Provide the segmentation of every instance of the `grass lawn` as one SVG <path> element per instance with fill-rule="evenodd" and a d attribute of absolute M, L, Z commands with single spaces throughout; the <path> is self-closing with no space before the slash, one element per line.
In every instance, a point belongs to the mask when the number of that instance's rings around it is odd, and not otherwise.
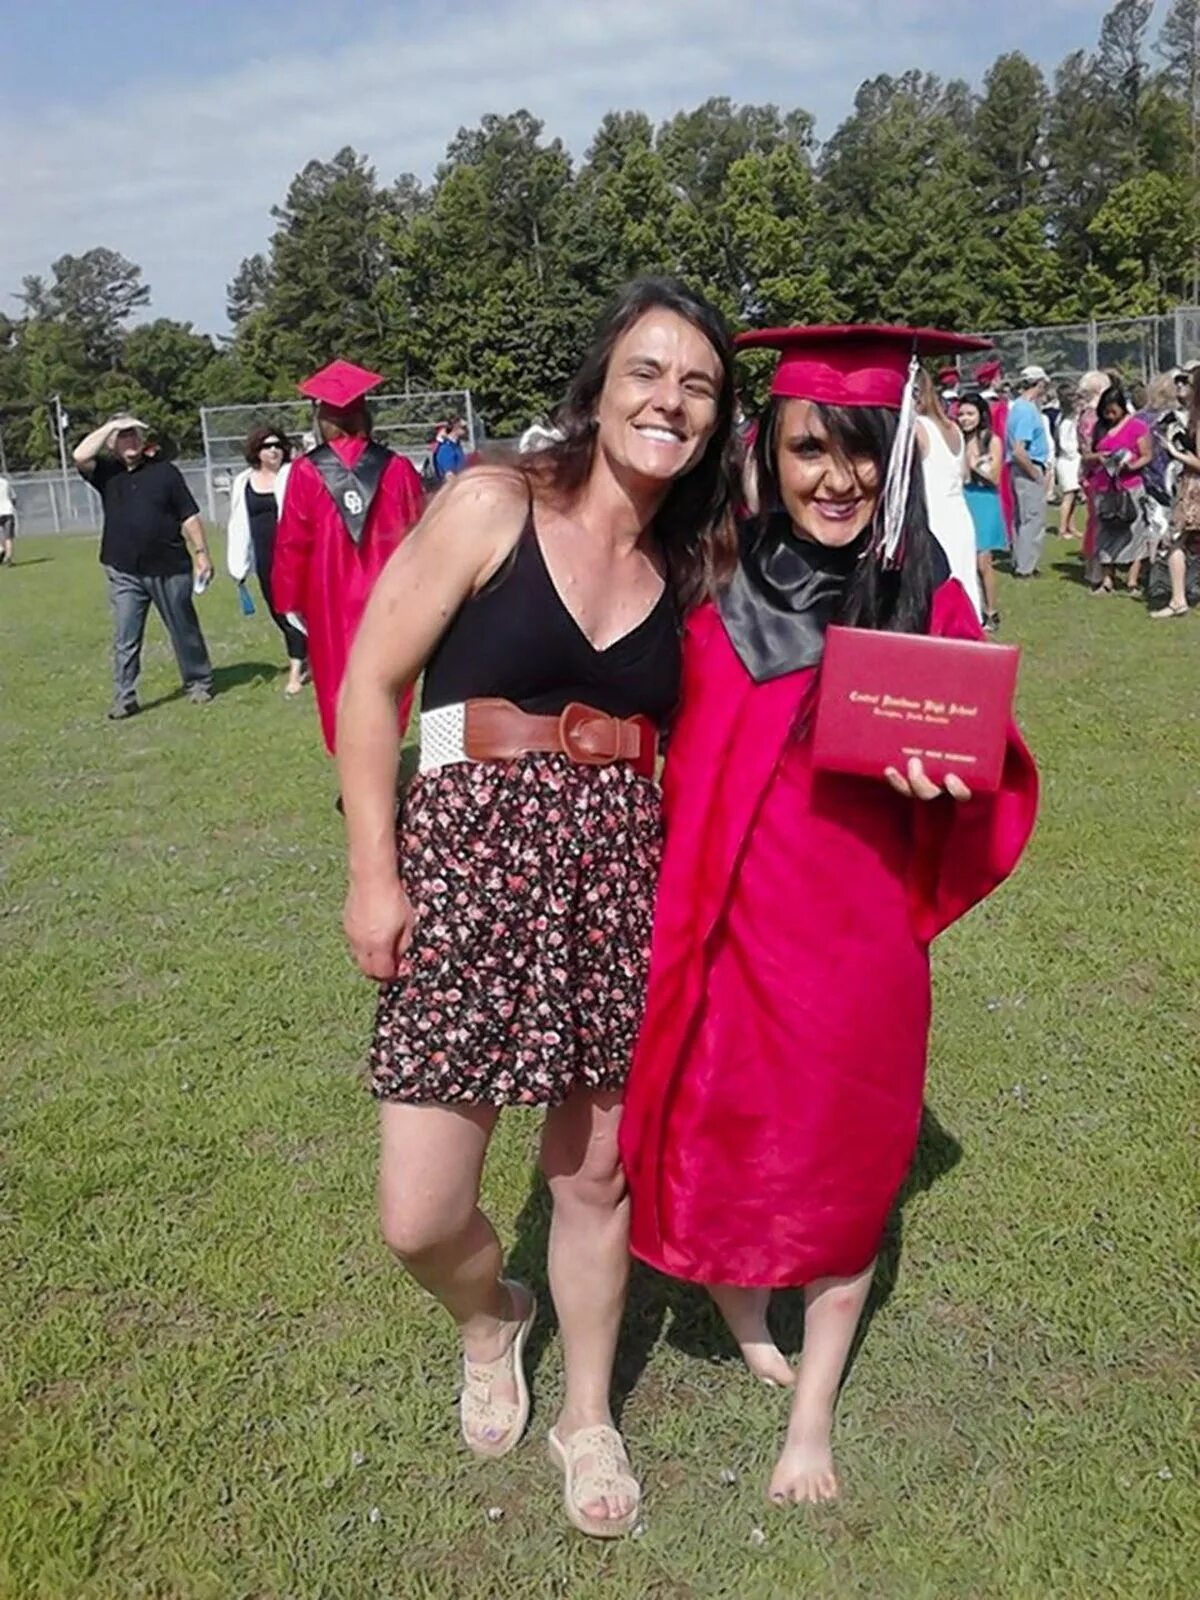
<path fill-rule="evenodd" d="M 530 1439 L 504 1463 L 477 1463 L 456 1442 L 456 1356 L 445 1320 L 384 1256 L 373 1221 L 374 1112 L 359 1080 L 373 998 L 342 950 L 342 841 L 311 699 L 284 701 L 281 644 L 265 616 L 243 620 L 227 579 L 200 602 L 220 691 L 207 709 L 184 703 L 157 619 L 150 623 L 140 718 L 108 726 L 107 608 L 91 539 L 24 539 L 0 580 L 2 1075 L 0 1082 L 0 1597 L 354 1597 L 683 1599 L 687 1597 L 1191 1597 L 1200 1592 L 1196 1377 L 1200 1358 L 1195 1239 L 1200 889 L 1200 617 L 1157 625 L 1125 597 L 1093 602 L 1072 577 L 1076 559 L 1053 541 L 1040 583 L 1003 582 L 1004 637 L 1025 644 L 1021 715 L 1045 774 L 1043 822 L 1018 878 L 940 942 L 927 1126 L 838 1417 L 846 1500 L 822 1513 L 769 1509 L 761 1495 L 786 1403 L 745 1377 L 701 1296 L 645 1273 L 637 1275 L 619 1372 L 625 1428 L 647 1492 L 642 1536 L 599 1548 L 568 1530 L 542 1440 L 561 1377 L 548 1308 L 532 1344 L 538 1406 Z M 519 1271 L 541 1278 L 547 1215 L 531 1169 L 535 1119 L 510 1113 L 493 1149 L 485 1196 Z"/>

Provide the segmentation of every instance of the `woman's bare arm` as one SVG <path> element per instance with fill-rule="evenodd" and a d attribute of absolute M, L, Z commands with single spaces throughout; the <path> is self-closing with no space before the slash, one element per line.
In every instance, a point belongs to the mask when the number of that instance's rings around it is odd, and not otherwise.
<path fill-rule="evenodd" d="M 1141 436 L 1136 454 L 1127 464 L 1125 470 L 1129 472 L 1137 472 L 1149 464 L 1153 457 L 1154 451 L 1153 433 L 1148 429 Z"/>
<path fill-rule="evenodd" d="M 512 471 L 484 468 L 468 472 L 441 491 L 423 519 L 393 555 L 376 583 L 354 642 L 338 702 L 337 759 L 347 833 L 350 886 L 345 927 L 359 965 L 373 977 L 391 977 L 396 953 L 407 941 L 403 896 L 398 877 L 395 846 L 395 795 L 400 742 L 396 714 L 396 699 L 417 677 L 458 608 L 498 570 L 517 543 L 529 509 L 523 480 Z"/>

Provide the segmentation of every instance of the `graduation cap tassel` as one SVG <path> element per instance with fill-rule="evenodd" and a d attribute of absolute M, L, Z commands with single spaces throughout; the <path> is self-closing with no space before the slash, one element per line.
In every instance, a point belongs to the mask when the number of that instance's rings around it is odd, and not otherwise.
<path fill-rule="evenodd" d="M 917 393 L 920 362 L 915 353 L 909 365 L 901 406 L 898 425 L 888 462 L 883 502 L 882 559 L 885 566 L 892 567 L 899 565 L 913 468 L 917 409 Z"/>

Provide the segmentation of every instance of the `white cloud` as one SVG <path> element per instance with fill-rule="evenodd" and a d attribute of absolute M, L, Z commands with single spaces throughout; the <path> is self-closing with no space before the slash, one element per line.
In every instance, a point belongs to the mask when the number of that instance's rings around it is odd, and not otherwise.
<path fill-rule="evenodd" d="M 456 129 L 488 112 L 527 107 L 580 155 L 606 109 L 642 107 L 657 119 L 714 95 L 807 107 L 827 133 L 847 110 L 859 80 L 879 72 L 916 68 L 973 77 L 999 49 L 1023 48 L 1049 59 L 1095 34 L 1080 12 L 1101 13 L 1095 0 L 1019 0 L 984 36 L 941 0 L 761 0 L 753 7 L 714 0 L 593 0 L 589 5 L 560 0 L 476 0 L 451 12 L 425 8 L 411 27 L 386 19 L 332 48 L 275 37 L 274 48 L 247 55 L 220 75 L 192 83 L 182 65 L 173 83 L 156 68 L 154 85 L 112 101 L 46 113 L 34 128 L 0 115 L 0 139 L 24 158 L 0 170 L 0 282 L 7 290 L 60 254 L 104 243 L 139 262 L 154 292 L 154 313 L 191 318 L 211 330 L 223 326 L 224 287 L 243 256 L 263 247 L 271 229 L 269 211 L 304 162 L 350 144 L 369 155 L 385 181 L 408 169 L 428 177 Z M 1073 15 L 1069 38 L 1049 40 L 1050 22 Z"/>

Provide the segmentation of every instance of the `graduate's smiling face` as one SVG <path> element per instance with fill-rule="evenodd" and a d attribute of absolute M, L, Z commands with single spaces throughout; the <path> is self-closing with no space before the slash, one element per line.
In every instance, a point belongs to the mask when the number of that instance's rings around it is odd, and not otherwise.
<path fill-rule="evenodd" d="M 723 372 L 719 356 L 704 334 L 676 312 L 655 308 L 641 317 L 614 343 L 595 415 L 598 441 L 613 466 L 665 484 L 687 472 L 701 457 L 717 424 Z"/>
<path fill-rule="evenodd" d="M 808 400 L 785 400 L 777 422 L 776 469 L 781 501 L 797 533 L 832 549 L 852 544 L 870 524 L 878 504 L 881 479 L 880 464 L 873 454 L 848 452 L 833 438 L 819 407 Z"/>
<path fill-rule="evenodd" d="M 981 417 L 977 406 L 972 401 L 963 401 L 960 406 L 957 418 L 958 425 L 963 433 L 968 435 L 977 433 L 981 426 Z"/>

